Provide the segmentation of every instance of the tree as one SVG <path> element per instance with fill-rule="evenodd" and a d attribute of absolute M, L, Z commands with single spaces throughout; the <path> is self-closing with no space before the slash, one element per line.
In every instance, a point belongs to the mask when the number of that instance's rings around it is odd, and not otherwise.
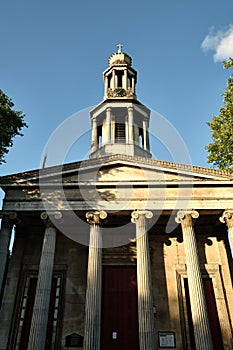
<path fill-rule="evenodd" d="M 213 142 L 205 147 L 208 152 L 209 152 L 207 160 L 208 163 L 213 163 L 213 167 L 216 167 L 222 170 L 227 170 L 233 172 L 233 77 L 231 74 L 227 82 L 227 86 L 223 95 L 223 99 L 224 105 L 217 116 L 213 116 L 211 121 L 206 123 L 211 128 L 212 135 L 211 135 Z M 228 61 L 223 62 L 223 64 L 226 69 L 233 68 L 233 59 L 230 58 Z"/>
<path fill-rule="evenodd" d="M 13 138 L 17 135 L 23 136 L 21 129 L 28 126 L 26 124 L 23 120 L 25 116 L 21 111 L 17 111 L 13 109 L 14 104 L 10 98 L 0 89 L 0 165 L 5 161 L 4 156 L 9 152 L 9 148 L 13 146 Z"/>

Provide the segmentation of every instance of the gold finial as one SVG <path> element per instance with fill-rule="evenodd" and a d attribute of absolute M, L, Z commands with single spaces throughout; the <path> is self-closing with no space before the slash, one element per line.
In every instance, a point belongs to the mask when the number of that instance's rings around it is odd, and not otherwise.
<path fill-rule="evenodd" d="M 122 53 L 123 44 L 122 46 L 122 44 L 118 44 L 117 47 L 118 49 L 118 53 Z"/>

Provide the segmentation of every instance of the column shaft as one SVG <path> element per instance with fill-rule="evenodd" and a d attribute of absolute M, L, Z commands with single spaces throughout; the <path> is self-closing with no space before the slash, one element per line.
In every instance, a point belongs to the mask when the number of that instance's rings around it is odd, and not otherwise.
<path fill-rule="evenodd" d="M 147 150 L 147 121 L 145 120 L 143 120 L 143 144 L 144 150 Z"/>
<path fill-rule="evenodd" d="M 131 214 L 134 218 L 132 221 L 136 223 L 137 266 L 137 274 L 138 296 L 138 306 L 139 328 L 139 338 L 140 350 L 154 350 L 155 348 L 154 318 L 153 309 L 152 284 L 151 277 L 151 267 L 150 258 L 148 237 L 146 229 L 146 218 L 145 214 L 139 214 L 135 221 L 136 212 Z"/>
<path fill-rule="evenodd" d="M 135 78 L 133 75 L 132 80 L 132 91 L 135 95 Z"/>
<path fill-rule="evenodd" d="M 109 144 L 111 139 L 111 108 L 107 108 L 106 113 L 106 143 Z"/>
<path fill-rule="evenodd" d="M 115 120 L 114 116 L 111 116 L 111 143 L 114 144 L 115 142 Z"/>
<path fill-rule="evenodd" d="M 134 108 L 130 107 L 128 109 L 128 131 L 129 129 L 128 136 L 128 141 L 131 145 L 132 144 L 134 140 L 133 133 L 133 122 L 134 124 L 133 117 L 133 109 Z"/>
<path fill-rule="evenodd" d="M 13 221 L 8 218 L 9 217 L 4 216 L 2 220 L 1 226 L 0 237 L 0 294 L 1 294 L 3 287 L 3 282 L 6 269 L 7 259 L 9 252 L 9 248 L 11 236 L 13 225 Z"/>
<path fill-rule="evenodd" d="M 51 289 L 53 270 L 54 259 L 56 240 L 56 228 L 52 227 L 49 222 L 46 225 L 40 262 L 36 292 L 30 331 L 29 339 L 28 350 L 43 350 L 45 346 L 46 340 L 47 326 L 49 309 Z"/>
<path fill-rule="evenodd" d="M 127 73 L 127 69 L 125 69 L 124 72 L 122 79 L 123 80 L 122 83 L 122 87 L 127 90 L 128 86 L 128 80 Z"/>
<path fill-rule="evenodd" d="M 114 90 L 117 86 L 117 80 L 116 82 L 117 77 L 115 73 L 115 72 L 114 68 L 112 72 L 112 76 L 111 83 L 110 84 L 112 89 Z"/>
<path fill-rule="evenodd" d="M 102 229 L 100 226 L 100 218 L 106 218 L 107 214 L 104 212 L 96 212 L 94 213 L 87 213 L 86 215 L 87 219 L 90 224 L 90 230 L 89 253 L 88 260 L 87 283 L 86 295 L 85 314 L 85 323 L 84 350 L 100 350 L 101 323 L 101 319 L 102 277 Z"/>
<path fill-rule="evenodd" d="M 183 237 L 185 251 L 188 280 L 189 291 L 192 316 L 194 331 L 195 341 L 197 350 L 213 350 L 212 338 L 210 329 L 208 316 L 205 297 L 200 265 L 197 244 L 195 234 L 193 227 L 192 217 L 196 218 L 200 215 L 195 211 L 191 211 L 189 212 L 179 212 L 177 222 L 181 222 Z"/>
<path fill-rule="evenodd" d="M 92 123 L 92 142 L 91 146 L 92 150 L 93 151 L 97 150 L 98 146 L 98 141 L 97 137 L 98 139 L 97 130 L 97 123 L 96 118 L 93 118 Z"/>

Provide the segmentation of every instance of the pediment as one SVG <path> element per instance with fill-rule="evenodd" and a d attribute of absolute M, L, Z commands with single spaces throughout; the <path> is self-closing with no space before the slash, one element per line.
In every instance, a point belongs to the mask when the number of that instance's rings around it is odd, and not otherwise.
<path fill-rule="evenodd" d="M 155 160 L 139 157 L 118 156 L 114 160 L 114 157 L 104 157 L 92 164 L 87 161 L 81 163 L 78 170 L 63 172 L 63 179 L 64 183 L 90 182 L 103 183 L 111 183 L 115 185 L 120 182 L 123 183 L 134 183 L 138 184 L 142 183 L 169 183 L 192 182 L 207 182 L 230 181 L 233 179 L 232 175 L 226 172 L 218 171 L 206 168 L 196 167 L 168 162 Z"/>
<path fill-rule="evenodd" d="M 115 155 L 101 158 L 88 160 L 66 164 L 62 166 L 58 166 L 6 176 L 1 178 L 1 185 L 15 185 L 34 185 L 39 184 L 40 180 L 44 183 L 50 183 L 63 182 L 64 184 L 76 184 L 80 182 L 111 183 L 116 184 L 120 182 L 131 183 L 168 183 L 195 182 L 224 182 L 232 181 L 233 177 L 231 173 L 205 168 L 179 164 L 171 162 L 156 160 L 140 157 L 135 157 L 120 155 Z"/>

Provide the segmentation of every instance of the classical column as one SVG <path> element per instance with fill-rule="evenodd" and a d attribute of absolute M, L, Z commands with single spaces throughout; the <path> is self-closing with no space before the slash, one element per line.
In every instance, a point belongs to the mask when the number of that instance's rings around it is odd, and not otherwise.
<path fill-rule="evenodd" d="M 114 144 L 115 142 L 115 118 L 112 114 L 111 119 L 111 143 Z"/>
<path fill-rule="evenodd" d="M 129 120 L 128 116 L 125 116 L 125 143 L 128 144 L 129 144 Z"/>
<path fill-rule="evenodd" d="M 98 146 L 98 141 L 97 137 L 98 139 L 97 130 L 97 121 L 95 116 L 92 120 L 92 141 L 91 146 L 92 152 L 97 150 Z"/>
<path fill-rule="evenodd" d="M 150 255 L 148 238 L 146 226 L 146 219 L 152 218 L 153 214 L 149 211 L 134 211 L 131 215 L 131 221 L 136 224 L 136 234 L 137 256 L 137 275 L 138 297 L 138 307 L 139 329 L 139 338 L 140 350 L 155 350 L 155 336 L 154 323 L 153 302 L 152 291 L 151 270 Z"/>
<path fill-rule="evenodd" d="M 124 73 L 122 79 L 122 87 L 127 90 L 128 86 L 128 80 L 127 73 L 127 69 L 124 69 Z"/>
<path fill-rule="evenodd" d="M 147 150 L 147 121 L 145 120 L 143 120 L 143 144 L 144 150 Z"/>
<path fill-rule="evenodd" d="M 129 129 L 128 136 L 128 140 L 130 144 L 132 144 L 134 140 L 133 133 L 133 122 L 134 124 L 133 117 L 133 107 L 128 107 L 128 131 Z"/>
<path fill-rule="evenodd" d="M 107 108 L 106 111 L 106 143 L 109 144 L 111 139 L 111 108 Z"/>
<path fill-rule="evenodd" d="M 88 260 L 87 283 L 86 295 L 85 312 L 85 321 L 84 344 L 84 350 L 100 350 L 100 342 L 101 320 L 101 304 L 102 270 L 102 236 L 101 221 L 107 217 L 107 213 L 103 211 L 87 212 L 86 215 L 87 220 L 90 225 L 90 230 L 89 253 Z"/>
<path fill-rule="evenodd" d="M 112 76 L 111 83 L 110 84 L 112 89 L 113 89 L 114 91 L 115 87 L 117 87 L 117 77 L 115 73 L 115 69 L 113 69 L 112 72 Z"/>
<path fill-rule="evenodd" d="M 187 273 L 191 308 L 194 331 L 195 341 L 197 350 L 212 350 L 213 348 L 212 338 L 209 323 L 208 317 L 205 297 L 202 278 L 197 245 L 195 234 L 193 227 L 193 219 L 199 218 L 199 213 L 194 210 L 181 211 L 177 212 L 176 222 L 181 223 L 186 259 Z"/>
<path fill-rule="evenodd" d="M 108 78 L 106 75 L 104 78 L 104 88 L 105 86 L 104 95 L 106 99 L 107 97 L 108 83 Z"/>
<path fill-rule="evenodd" d="M 228 227 L 229 233 L 229 237 L 231 246 L 232 254 L 233 256 L 233 209 L 228 209 L 224 211 L 222 215 L 219 219 L 222 223 L 226 223 Z"/>
<path fill-rule="evenodd" d="M 132 91 L 135 95 L 135 78 L 133 75 L 132 80 Z"/>
<path fill-rule="evenodd" d="M 17 215 L 15 212 L 4 214 L 2 220 L 1 224 L 0 239 L 0 295 L 3 287 L 3 282 L 6 268 L 8 253 L 9 255 L 9 248 L 12 231 L 15 219 L 16 219 Z"/>
<path fill-rule="evenodd" d="M 43 350 L 45 346 L 47 329 L 48 318 L 50 299 L 52 281 L 54 258 L 55 253 L 56 237 L 57 230 L 53 225 L 49 219 L 47 213 L 43 212 L 41 215 L 41 219 L 45 222 L 45 230 L 42 249 L 39 268 L 37 285 L 35 298 L 32 317 L 28 346 L 28 350 Z M 59 212 L 54 214 L 55 219 L 61 219 L 62 216 Z"/>

